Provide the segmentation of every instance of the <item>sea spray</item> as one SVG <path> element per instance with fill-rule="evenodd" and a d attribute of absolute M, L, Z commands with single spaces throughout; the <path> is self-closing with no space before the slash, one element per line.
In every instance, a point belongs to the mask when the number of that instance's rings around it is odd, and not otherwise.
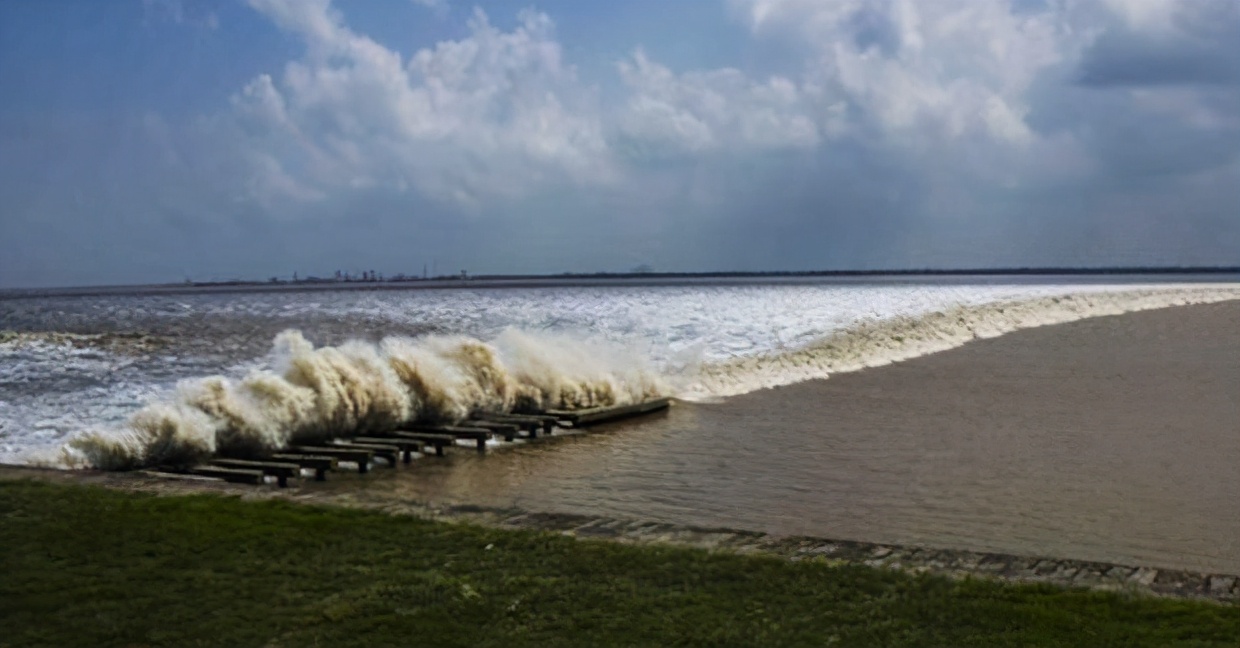
<path fill-rule="evenodd" d="M 182 402 L 153 403 L 138 412 L 131 418 L 127 429 L 116 432 L 92 431 L 71 440 L 66 449 L 70 465 L 80 465 L 76 455 L 80 454 L 89 466 L 107 470 L 127 470 L 153 465 L 188 466 L 207 458 L 215 452 L 215 425 L 206 413 Z"/>
<path fill-rule="evenodd" d="M 219 376 L 183 383 L 179 389 L 179 397 L 182 402 L 205 413 L 213 423 L 217 454 L 228 457 L 256 456 L 285 446 L 295 437 L 304 432 L 313 420 L 314 394 L 312 390 L 294 385 L 270 372 L 255 371 L 239 382 L 231 382 Z"/>
<path fill-rule="evenodd" d="M 634 350 L 626 352 L 602 345 L 593 345 L 550 334 L 535 334 L 510 329 L 501 334 L 494 343 L 503 351 L 511 375 L 522 390 L 520 394 L 523 408 L 536 410 L 556 408 L 569 409 L 628 404 L 663 395 L 670 389 L 666 378 L 647 369 L 644 364 L 632 362 L 631 358 L 639 356 Z"/>
<path fill-rule="evenodd" d="M 387 338 L 380 346 L 391 367 L 408 391 L 411 404 L 419 419 L 434 423 L 446 423 L 464 419 L 472 409 L 471 388 L 466 374 L 454 363 L 415 341 L 407 338 Z"/>
<path fill-rule="evenodd" d="M 189 461 L 208 451 L 233 456 L 251 456 L 292 443 L 317 442 L 364 428 L 379 429 L 406 414 L 407 419 L 448 424 L 485 411 L 523 411 L 616 404 L 669 394 L 693 400 L 709 400 L 894 362 L 959 346 L 968 341 L 1041 325 L 1160 307 L 1240 298 L 1237 284 L 1150 286 L 1029 287 L 1043 293 L 1022 296 L 1016 288 L 987 302 L 914 305 L 902 317 L 888 308 L 863 309 L 880 316 L 859 322 L 852 316 L 864 310 L 846 301 L 855 291 L 839 290 L 839 312 L 817 305 L 798 324 L 797 342 L 779 349 L 748 343 L 780 328 L 779 318 L 769 321 L 751 307 L 728 310 L 727 304 L 712 305 L 693 341 L 665 336 L 687 345 L 669 349 L 656 320 L 633 343 L 649 346 L 640 352 L 587 342 L 563 333 L 509 329 L 486 342 L 457 336 L 387 338 L 378 343 L 316 348 L 295 330 L 280 336 L 264 369 L 241 378 L 212 378 L 188 382 L 129 425 L 82 435 L 54 458 L 63 464 L 131 468 L 169 459 L 161 448 L 186 446 Z M 9 359 L 10 376 L 41 381 L 45 374 L 32 369 L 54 365 L 57 371 L 103 372 L 117 367 L 111 356 L 34 336 L 0 342 L 0 359 Z M 724 360 L 729 335 L 748 335 L 735 349 L 741 354 Z M 80 428 L 93 414 L 89 403 L 80 403 L 81 416 L 63 426 Z M 21 461 L 48 463 L 46 449 L 25 450 Z M 43 420 L 29 414 L 16 429 L 36 431 Z M 638 357 L 655 356 L 658 372 Z M 21 412 L 39 412 L 32 405 Z"/>
<path fill-rule="evenodd" d="M 669 393 L 662 379 L 635 355 L 563 337 L 506 331 L 492 344 L 462 336 L 430 336 L 423 338 L 389 338 L 375 344 L 358 341 L 317 348 L 298 331 L 289 329 L 276 336 L 271 357 L 272 371 L 255 371 L 239 381 L 216 376 L 180 382 L 171 399 L 152 403 L 137 412 L 122 430 L 90 431 L 73 438 L 64 449 L 65 463 L 122 471 L 151 465 L 188 466 L 214 455 L 255 458 L 292 443 L 314 442 L 352 434 L 384 432 L 413 421 L 452 423 L 476 414 L 628 404 Z"/>
<path fill-rule="evenodd" d="M 386 360 L 373 345 L 357 341 L 350 341 L 338 347 L 324 347 L 316 349 L 297 331 L 285 331 L 276 338 L 276 350 L 281 359 L 277 366 L 284 366 L 283 376 L 291 384 L 311 390 L 315 396 L 316 417 L 312 429 L 302 431 L 312 435 L 326 437 L 359 432 L 375 432 L 390 429 L 411 418 L 412 407 L 408 391 Z"/>
<path fill-rule="evenodd" d="M 427 343 L 430 349 L 450 364 L 459 369 L 460 377 L 458 388 L 464 390 L 463 396 L 470 409 L 477 411 L 502 412 L 511 410 L 517 390 L 512 378 L 500 361 L 495 349 L 476 340 L 461 336 L 427 338 Z"/>

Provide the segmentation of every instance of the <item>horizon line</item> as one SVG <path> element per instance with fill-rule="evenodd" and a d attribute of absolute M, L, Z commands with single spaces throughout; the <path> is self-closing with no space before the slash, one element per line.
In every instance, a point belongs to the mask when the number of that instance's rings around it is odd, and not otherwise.
<path fill-rule="evenodd" d="M 739 271 L 617 271 L 499 274 L 418 276 L 399 273 L 387 277 L 366 279 L 307 276 L 296 279 L 270 278 L 266 280 L 250 279 L 221 279 L 143 284 L 91 284 L 71 286 L 27 287 L 19 286 L 0 288 L 0 293 L 53 293 L 97 290 L 110 292 L 131 289 L 160 289 L 191 292 L 202 289 L 272 287 L 380 286 L 407 287 L 420 284 L 433 284 L 437 287 L 454 287 L 475 282 L 605 280 L 609 279 L 626 280 L 705 279 L 803 277 L 823 277 L 998 276 L 1179 275 L 1209 275 L 1240 274 L 1240 265 L 1183 265 L 1179 266 L 1054 266 L 947 268 L 799 270 Z"/>

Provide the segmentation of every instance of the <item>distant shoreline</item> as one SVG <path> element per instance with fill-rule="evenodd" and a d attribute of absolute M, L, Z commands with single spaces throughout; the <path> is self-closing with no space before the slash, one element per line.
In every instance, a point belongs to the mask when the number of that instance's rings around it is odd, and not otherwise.
<path fill-rule="evenodd" d="M 485 275 L 420 278 L 401 277 L 375 280 L 348 280 L 312 277 L 295 280 L 234 280 L 135 285 L 110 285 L 44 288 L 18 288 L 0 289 L 0 299 L 65 296 L 92 296 L 138 294 L 181 294 L 278 291 L 453 289 L 466 288 L 514 288 L 604 286 L 720 285 L 831 279 L 866 281 L 902 281 L 941 278 L 991 280 L 1045 278 L 1068 278 L 1076 280 L 1117 277 L 1135 278 L 1148 277 L 1163 280 L 1170 278 L 1210 281 L 1229 276 L 1240 278 L 1240 266 L 1205 266 L 1157 267 L 1127 266 L 1091 268 L 1072 267 L 1036 268 L 903 269 L 737 272 L 642 272 Z"/>

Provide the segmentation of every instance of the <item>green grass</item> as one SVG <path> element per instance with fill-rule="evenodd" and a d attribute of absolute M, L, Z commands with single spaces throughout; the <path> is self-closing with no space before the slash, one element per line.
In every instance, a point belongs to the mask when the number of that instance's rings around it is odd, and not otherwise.
<path fill-rule="evenodd" d="M 727 555 L 666 547 L 631 547 L 533 532 L 493 530 L 354 511 L 212 496 L 153 497 L 86 487 L 9 480 L 0 484 L 0 646 L 264 646 L 432 645 L 436 646 L 745 645 L 980 646 L 1240 646 L 1240 607 L 907 575 L 870 569 Z"/>

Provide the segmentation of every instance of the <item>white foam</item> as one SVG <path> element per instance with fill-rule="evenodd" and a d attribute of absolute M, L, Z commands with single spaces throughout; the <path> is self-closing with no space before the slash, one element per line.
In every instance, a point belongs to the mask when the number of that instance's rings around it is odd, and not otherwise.
<path fill-rule="evenodd" d="M 768 354 L 749 356 L 702 366 L 695 379 L 677 395 L 685 399 L 708 400 L 809 380 L 826 378 L 833 374 L 880 366 L 957 347 L 977 338 L 987 338 L 1022 329 L 1074 321 L 1086 318 L 1181 305 L 1218 302 L 1240 298 L 1240 287 L 1201 287 L 1182 286 L 1156 289 L 1131 289 L 1112 293 L 1100 292 L 1069 294 L 1020 300 L 1006 300 L 980 305 L 961 305 L 924 314 L 865 320 L 799 347 Z"/>
<path fill-rule="evenodd" d="M 171 423 L 183 410 L 147 415 L 139 432 L 128 421 L 151 402 L 205 412 L 216 448 L 243 454 L 285 444 L 292 439 L 321 439 L 348 428 L 379 429 L 407 417 L 451 421 L 477 410 L 588 406 L 663 392 L 701 401 L 893 362 L 958 346 L 977 337 L 1091 316 L 1240 297 L 1239 285 L 942 285 L 778 284 L 774 285 L 323 293 L 313 305 L 295 295 L 243 294 L 227 297 L 193 296 L 156 308 L 137 298 L 76 303 L 2 303 L 1 309 L 25 308 L 37 322 L 113 320 L 119 311 L 146 310 L 168 318 L 226 316 L 244 331 L 245 317 L 288 317 L 289 324 L 363 318 L 369 332 L 429 328 L 458 334 L 314 347 L 299 334 L 282 334 L 270 357 L 220 361 L 181 350 L 177 357 L 145 345 L 93 346 L 89 336 L 11 334 L 0 340 L 0 461 L 48 461 L 69 438 L 86 430 L 118 440 L 122 447 L 156 438 L 197 439 L 205 436 L 195 415 L 181 425 Z M 85 461 L 80 449 L 72 460 Z"/>
<path fill-rule="evenodd" d="M 63 462 L 69 466 L 85 465 L 108 469 L 126 469 L 154 465 L 190 465 L 215 454 L 247 458 L 294 443 L 354 434 L 390 430 L 410 421 L 458 421 L 476 413 L 553 408 L 571 408 L 626 404 L 665 394 L 663 384 L 639 362 L 613 350 L 604 353 L 575 341 L 506 331 L 497 346 L 463 336 L 412 339 L 390 338 L 377 345 L 354 341 L 335 347 L 316 348 L 297 331 L 289 329 L 276 338 L 273 350 L 275 371 L 256 371 L 238 382 L 219 375 L 180 383 L 174 398 L 157 400 L 135 413 L 126 425 L 115 429 L 91 430 L 72 438 L 63 448 Z"/>

